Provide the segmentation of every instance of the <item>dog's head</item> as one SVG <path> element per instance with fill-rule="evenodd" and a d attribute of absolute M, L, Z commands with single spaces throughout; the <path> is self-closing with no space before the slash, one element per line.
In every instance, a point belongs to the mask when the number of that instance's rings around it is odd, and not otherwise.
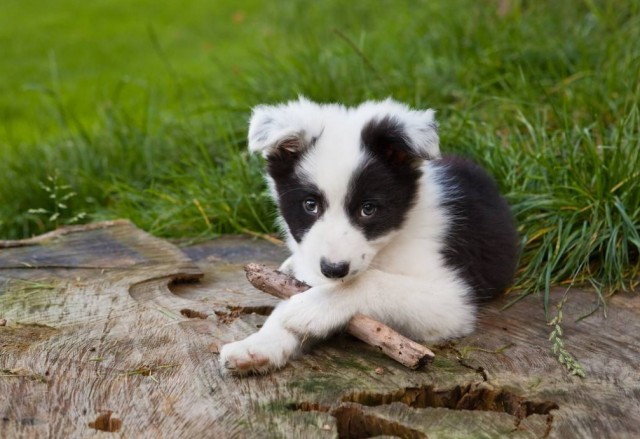
<path fill-rule="evenodd" d="M 440 156 L 433 110 L 416 111 L 392 100 L 364 103 L 354 109 L 334 104 L 324 105 L 302 99 L 275 106 L 259 106 L 254 109 L 249 128 L 249 147 L 251 151 L 261 151 L 267 161 L 268 183 L 280 210 L 283 226 L 287 233 L 288 243 L 293 253 L 295 275 L 313 285 L 339 280 L 346 280 L 365 271 L 379 250 L 384 247 L 403 224 L 416 199 L 423 161 Z"/>

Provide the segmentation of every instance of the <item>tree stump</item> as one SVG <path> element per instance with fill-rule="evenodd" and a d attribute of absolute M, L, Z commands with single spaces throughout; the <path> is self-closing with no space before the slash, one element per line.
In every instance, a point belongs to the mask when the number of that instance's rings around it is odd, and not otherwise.
<path fill-rule="evenodd" d="M 491 304 L 482 311 L 475 334 L 432 348 L 436 354 L 435 361 L 422 370 L 412 371 L 346 334 L 315 346 L 311 352 L 271 375 L 237 378 L 223 374 L 216 355 L 221 344 L 249 335 L 262 324 L 277 300 L 252 288 L 245 278 L 242 266 L 249 261 L 276 265 L 285 258 L 285 250 L 267 242 L 233 236 L 182 248 L 147 234 L 124 220 L 67 228 L 24 241 L 0 241 L 0 438 L 91 437 L 172 438 L 178 437 L 255 438 L 282 437 L 359 438 L 385 435 L 406 438 L 500 437 L 517 438 L 570 438 L 637 437 L 640 433 L 640 343 L 640 296 L 621 292 L 609 300 L 606 319 L 598 312 L 578 322 L 574 321 L 597 306 L 596 294 L 573 290 L 564 308 L 564 340 L 588 373 L 585 379 L 569 376 L 550 353 L 549 333 L 538 297 L 532 295 L 501 312 L 509 297 Z M 558 301 L 564 291 L 556 290 L 551 299 Z"/>

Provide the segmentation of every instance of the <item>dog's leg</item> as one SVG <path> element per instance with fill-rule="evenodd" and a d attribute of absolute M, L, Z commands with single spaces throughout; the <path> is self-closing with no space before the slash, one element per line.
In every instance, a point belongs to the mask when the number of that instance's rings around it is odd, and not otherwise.
<path fill-rule="evenodd" d="M 289 275 L 293 275 L 294 271 L 293 266 L 293 256 L 291 256 L 285 260 L 280 266 L 277 270 L 281 272 Z"/>
<path fill-rule="evenodd" d="M 476 308 L 469 297 L 469 287 L 452 273 L 443 270 L 427 279 L 389 273 L 374 269 L 370 269 L 354 282 L 353 288 L 358 290 L 359 296 L 363 298 L 359 312 L 385 323 L 414 340 L 427 341 L 435 341 L 467 334 L 473 330 L 476 313 Z"/>
<path fill-rule="evenodd" d="M 220 351 L 220 362 L 226 369 L 239 374 L 257 372 L 264 372 L 284 366 L 290 357 L 298 351 L 305 338 L 324 338 L 336 330 L 346 325 L 350 318 L 358 312 L 358 299 L 347 291 L 337 291 L 331 286 L 314 287 L 279 304 L 274 310 L 260 330 L 243 340 L 225 345 Z"/>
<path fill-rule="evenodd" d="M 468 298 L 468 287 L 455 277 L 454 273 L 443 272 L 429 280 L 388 273 L 372 269 L 345 285 L 314 287 L 279 304 L 259 331 L 243 340 L 225 345 L 220 352 L 220 363 L 235 373 L 265 372 L 284 366 L 290 357 L 298 351 L 305 337 L 324 338 L 346 325 L 355 314 L 362 313 L 385 323 L 414 339 L 432 341 L 464 335 L 472 331 L 475 320 L 475 307 Z"/>
<path fill-rule="evenodd" d="M 315 287 L 288 300 L 288 306 L 277 309 L 278 318 L 286 328 L 299 335 L 324 338 L 347 323 L 351 317 L 358 313 L 362 313 L 389 325 L 407 336 L 416 340 L 433 341 L 456 337 L 473 332 L 477 309 L 471 297 L 471 290 L 454 272 L 441 268 L 437 270 L 433 268 L 428 277 L 422 278 L 390 273 L 375 269 L 370 269 L 358 277 L 346 283 Z"/>

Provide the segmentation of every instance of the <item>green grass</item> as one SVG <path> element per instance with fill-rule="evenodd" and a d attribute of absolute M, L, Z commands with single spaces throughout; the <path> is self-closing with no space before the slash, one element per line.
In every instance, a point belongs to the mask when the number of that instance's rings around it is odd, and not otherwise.
<path fill-rule="evenodd" d="M 640 270 L 640 108 L 640 2 L 580 0 L 530 2 L 503 0 L 304 2 L 211 2 L 200 0 L 183 3 L 64 0 L 43 8 L 39 1 L 5 0 L 0 18 L 0 116 L 0 236 L 17 238 L 39 233 L 85 212 L 90 220 L 127 217 L 158 236 L 204 238 L 227 232 L 273 232 L 273 208 L 266 196 L 260 174 L 260 160 L 245 153 L 246 122 L 252 105 L 294 98 L 301 93 L 313 99 L 354 104 L 362 100 L 390 96 L 416 106 L 437 108 L 443 150 L 474 156 L 495 175 L 515 210 L 524 244 L 518 287 L 526 291 L 544 289 L 545 310 L 549 307 L 549 285 L 576 282 L 593 284 L 600 294 L 634 287 Z M 43 186 L 53 174 L 76 195 L 68 198 L 55 221 L 30 209 L 56 210 Z"/>

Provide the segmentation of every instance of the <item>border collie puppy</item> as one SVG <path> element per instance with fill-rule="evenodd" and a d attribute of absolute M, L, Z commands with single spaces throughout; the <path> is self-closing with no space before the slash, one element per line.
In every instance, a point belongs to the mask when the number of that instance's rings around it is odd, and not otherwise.
<path fill-rule="evenodd" d="M 313 287 L 279 304 L 259 331 L 243 340 L 225 345 L 220 352 L 221 365 L 235 373 L 264 372 L 282 367 L 299 350 L 303 340 L 324 338 L 343 327 L 357 313 L 365 314 L 386 324 L 410 338 L 432 342 L 468 334 L 473 330 L 478 303 L 502 293 L 512 282 L 518 258 L 518 237 L 510 209 L 491 177 L 480 166 L 461 158 L 441 158 L 433 110 L 414 110 L 390 99 L 378 102 L 367 102 L 352 108 L 334 104 L 318 104 L 301 98 L 281 105 L 255 107 L 251 118 L 248 138 L 250 151 L 262 153 L 266 159 L 269 188 L 278 205 L 283 229 L 292 255 L 280 268 Z"/>

